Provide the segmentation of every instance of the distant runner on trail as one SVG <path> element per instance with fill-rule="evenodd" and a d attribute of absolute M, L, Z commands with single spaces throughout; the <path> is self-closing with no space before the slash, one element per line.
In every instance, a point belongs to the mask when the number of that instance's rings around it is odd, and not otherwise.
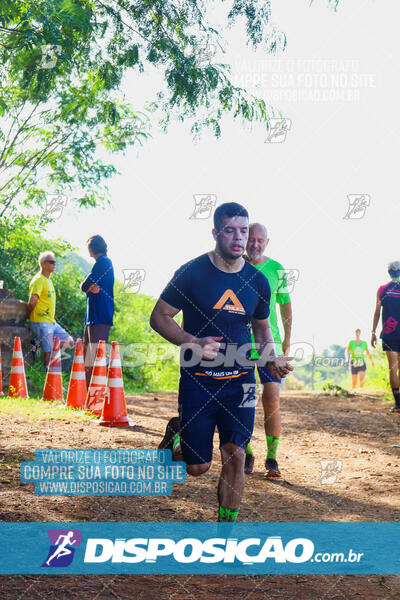
<path fill-rule="evenodd" d="M 368 343 L 360 339 L 361 329 L 355 329 L 355 339 L 350 341 L 347 348 L 347 361 L 350 366 L 352 381 L 352 389 L 357 388 L 357 381 L 359 377 L 360 388 L 364 387 L 364 382 L 366 371 L 365 353 L 367 355 L 373 366 L 375 365 L 368 349 Z"/>
<path fill-rule="evenodd" d="M 219 521 L 236 521 L 245 483 L 244 471 L 245 449 L 253 433 L 255 406 L 255 386 L 254 363 L 248 355 L 251 348 L 251 330 L 262 358 L 269 353 L 264 362 L 265 377 L 272 381 L 278 382 L 293 369 L 286 358 L 276 356 L 268 319 L 269 313 L 270 287 L 265 276 L 243 259 L 243 255 L 248 237 L 248 213 L 244 207 L 235 203 L 221 204 L 215 211 L 213 236 L 216 243 L 215 249 L 188 262 L 177 270 L 158 300 L 150 318 L 150 326 L 167 340 L 181 347 L 181 373 L 179 389 L 181 450 L 190 475 L 199 476 L 211 467 L 214 431 L 217 426 L 219 432 L 222 469 L 218 487 Z M 184 330 L 175 322 L 174 317 L 181 309 L 183 313 Z"/>
<path fill-rule="evenodd" d="M 268 280 L 271 290 L 270 313 L 269 319 L 277 355 L 289 355 L 292 320 L 292 307 L 287 287 L 284 267 L 278 262 L 268 257 L 264 253 L 269 241 L 266 227 L 259 223 L 250 224 L 248 241 L 246 249 L 248 259 L 251 264 L 265 275 Z M 267 454 L 265 462 L 265 478 L 277 478 L 281 477 L 276 456 L 281 430 L 280 401 L 280 383 L 263 378 L 263 372 L 259 370 L 260 381 L 263 385 L 262 401 L 264 413 L 264 424 L 267 446 Z M 252 474 L 254 467 L 254 455 L 250 442 L 246 450 L 245 473 Z M 281 338 L 278 323 L 276 304 L 279 304 L 284 331 L 283 345 Z M 254 358 L 258 358 L 256 352 Z"/>
<path fill-rule="evenodd" d="M 379 287 L 377 294 L 376 306 L 373 320 L 371 344 L 374 348 L 376 345 L 376 329 L 378 325 L 382 308 L 382 331 L 380 336 L 382 340 L 382 348 L 386 353 L 388 359 L 390 383 L 395 403 L 392 412 L 399 413 L 400 409 L 399 377 L 400 359 L 400 261 L 395 261 L 388 264 L 388 270 L 391 280 L 390 282 Z"/>

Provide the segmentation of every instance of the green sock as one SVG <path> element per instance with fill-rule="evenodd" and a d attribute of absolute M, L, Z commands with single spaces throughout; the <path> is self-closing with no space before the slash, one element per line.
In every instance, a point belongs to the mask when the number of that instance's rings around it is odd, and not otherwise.
<path fill-rule="evenodd" d="M 276 454 L 279 441 L 280 438 L 276 436 L 272 436 L 266 435 L 267 441 L 267 459 L 275 459 L 276 461 Z"/>
<path fill-rule="evenodd" d="M 172 446 L 174 451 L 177 446 L 180 446 L 180 437 L 179 433 L 175 433 L 173 438 L 173 442 Z"/>
<path fill-rule="evenodd" d="M 232 522 L 236 521 L 239 513 L 240 508 L 236 509 L 232 509 L 226 508 L 219 506 L 219 510 L 218 521 L 221 522 Z"/>
<path fill-rule="evenodd" d="M 252 456 L 254 456 L 253 450 L 252 450 L 250 442 L 249 442 L 246 448 L 246 454 L 248 454 Z"/>

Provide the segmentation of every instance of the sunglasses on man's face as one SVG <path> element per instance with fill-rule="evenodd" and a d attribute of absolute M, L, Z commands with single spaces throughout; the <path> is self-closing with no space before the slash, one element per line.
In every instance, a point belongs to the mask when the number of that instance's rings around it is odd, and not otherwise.
<path fill-rule="evenodd" d="M 54 264 L 55 266 L 56 262 L 55 260 L 46 260 L 46 262 L 48 262 L 50 264 Z"/>

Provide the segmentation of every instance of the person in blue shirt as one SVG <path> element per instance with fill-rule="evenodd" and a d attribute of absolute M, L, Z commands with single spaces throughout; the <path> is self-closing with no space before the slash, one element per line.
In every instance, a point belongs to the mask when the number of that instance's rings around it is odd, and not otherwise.
<path fill-rule="evenodd" d="M 103 238 L 99 235 L 94 235 L 87 240 L 87 245 L 90 256 L 96 260 L 90 273 L 81 284 L 81 290 L 87 294 L 87 306 L 85 322 L 84 341 L 85 367 L 87 385 L 89 385 L 92 373 L 97 344 L 100 340 L 104 340 L 107 344 L 110 329 L 113 324 L 114 302 L 114 272 L 113 265 L 107 254 L 107 245 Z"/>
<path fill-rule="evenodd" d="M 243 259 L 249 228 L 247 209 L 234 202 L 221 205 L 215 210 L 213 236 L 216 243 L 215 249 L 190 261 L 179 268 L 162 293 L 153 310 L 150 320 L 151 327 L 167 340 L 181 348 L 181 373 L 179 389 L 180 424 L 180 443 L 188 474 L 198 476 L 206 472 L 211 465 L 215 427 L 219 432 L 222 469 L 218 489 L 219 508 L 218 521 L 236 521 L 244 488 L 244 470 L 245 450 L 253 431 L 256 399 L 255 390 L 254 361 L 248 356 L 252 347 L 251 330 L 261 357 L 267 356 L 263 368 L 270 381 L 279 381 L 292 370 L 287 357 L 276 357 L 274 344 L 268 320 L 269 312 L 270 289 L 267 277 Z M 183 314 L 183 330 L 173 319 L 181 310 Z"/>

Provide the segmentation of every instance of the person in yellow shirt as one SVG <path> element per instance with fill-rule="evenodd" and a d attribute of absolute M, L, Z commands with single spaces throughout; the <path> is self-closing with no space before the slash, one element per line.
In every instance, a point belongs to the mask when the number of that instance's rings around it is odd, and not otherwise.
<path fill-rule="evenodd" d="M 56 262 L 54 254 L 50 250 L 39 254 L 39 262 L 40 270 L 32 279 L 30 283 L 29 290 L 30 295 L 27 308 L 29 317 L 29 325 L 35 339 L 40 346 L 41 344 L 44 354 L 44 364 L 46 368 L 49 362 L 55 336 L 60 337 L 61 348 L 72 348 L 74 345 L 74 341 L 70 334 L 55 321 L 55 315 L 56 299 L 54 286 L 51 280 L 51 274 L 55 270 Z"/>

